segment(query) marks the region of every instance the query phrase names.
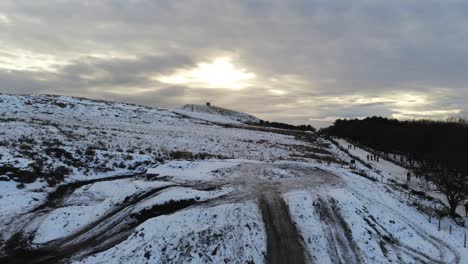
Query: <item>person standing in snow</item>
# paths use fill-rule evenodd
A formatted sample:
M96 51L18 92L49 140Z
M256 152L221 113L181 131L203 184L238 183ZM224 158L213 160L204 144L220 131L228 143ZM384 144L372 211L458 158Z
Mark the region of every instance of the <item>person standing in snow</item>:
M408 183L411 179L411 174L408 170L407 177L407 178Z
M370 158L368 154L367 156L367 160L368 162Z
M465 203L464 207L465 205L465 217L468 217L468 200L466 200Z

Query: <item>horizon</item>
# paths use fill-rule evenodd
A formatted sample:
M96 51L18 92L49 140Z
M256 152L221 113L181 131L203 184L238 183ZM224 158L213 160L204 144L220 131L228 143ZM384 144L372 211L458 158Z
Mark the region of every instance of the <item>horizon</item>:
M337 119L360 119L370 116L379 116L401 120L422 119L444 120L450 117L468 118L468 77L463 70L468 68L468 33L464 27L468 22L468 4L461 1L440 2L436 1L360 1L351 3L336 1L208 1L201 3L193 1L176 2L120 1L86 2L78 1L57 2L53 1L27 2L6 0L0 4L0 93L25 94L52 94L122 102L173 109L186 104L203 104L209 101L220 106L254 115L264 120L296 124L310 124L318 128L330 125Z
M338 118L332 121L319 124L322 126L315 126L311 124L297 123L285 123L281 121L260 119L261 121L274 122L278 122L291 125L312 125L312 127L316 129L327 128L334 126L335 122L338 120L350 121L353 120L361 120L375 118L385 118L391 120L397 120L401 122L409 121L410 122L420 121L449 122L462 122L466 123L467 121L464 117L448 117L444 119L419 118L417 119L413 118L401 119L390 117L381 116L375 115L370 115L365 117L345 118ZM156 105L148 105L136 103L131 103L123 101L114 100L108 99L104 99L92 98L76 96L56 94L24 94L2 93L0 91L0 95L3 94L14 96L28 96L32 95L60 97L62 96L76 98L86 100L90 100L103 101L113 103L120 103L147 107L151 107L170 110L174 111L187 105L199 105L203 106L208 103L210 103L210 107L215 107L222 108L251 115L253 114L247 112L243 112L237 109L228 109L221 105L217 105L212 102L189 103L187 104L177 106L173 108L163 107ZM253 116L258 118L257 116L253 115Z

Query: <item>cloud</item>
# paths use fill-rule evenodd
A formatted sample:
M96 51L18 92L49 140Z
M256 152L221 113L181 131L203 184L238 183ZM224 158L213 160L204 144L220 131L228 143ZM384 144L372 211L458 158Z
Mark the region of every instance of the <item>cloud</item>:
M442 118L448 115L466 115L468 106L468 49L466 45L468 41L468 3L464 1L413 0L375 1L360 0L351 2L314 0L270 1L227 1L222 0L194 1L38 1L6 0L0 2L0 92L33 93L56 93L171 107L186 103L201 103L206 101L258 115L262 118L294 123L315 122L327 122L336 117L361 117L371 115L411 118L425 117Z
M0 24L7 25L11 25L12 23L10 19L6 14L0 13Z

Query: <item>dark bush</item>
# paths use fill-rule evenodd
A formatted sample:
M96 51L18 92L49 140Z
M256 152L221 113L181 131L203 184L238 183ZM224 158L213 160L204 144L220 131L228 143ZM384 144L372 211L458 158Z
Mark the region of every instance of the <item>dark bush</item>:
M88 156L93 156L97 153L95 151L92 147L88 147L85 152L85 155Z
M46 180L50 186L54 186L59 183L63 181L65 176L69 175L71 172L72 171L68 168L64 166L59 166L49 172L44 174L44 176Z

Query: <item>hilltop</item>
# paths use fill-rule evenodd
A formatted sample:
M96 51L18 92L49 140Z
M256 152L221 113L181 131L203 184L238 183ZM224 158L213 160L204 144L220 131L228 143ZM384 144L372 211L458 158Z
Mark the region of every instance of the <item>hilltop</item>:
M208 103L204 105L188 104L183 106L177 110L190 116L216 122L225 123L257 123L261 120L249 114L240 112L211 105Z

